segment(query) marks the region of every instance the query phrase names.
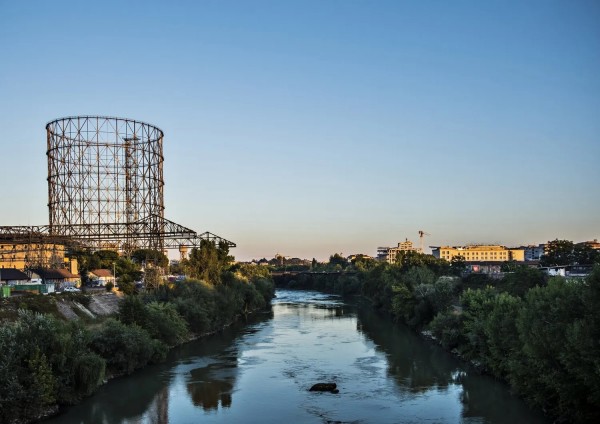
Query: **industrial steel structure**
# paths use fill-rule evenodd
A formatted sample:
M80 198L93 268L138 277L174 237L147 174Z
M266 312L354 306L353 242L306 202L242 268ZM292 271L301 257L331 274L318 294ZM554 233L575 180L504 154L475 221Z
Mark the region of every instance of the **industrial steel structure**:
M208 232L201 234L164 218L163 131L152 125L135 120L100 116L78 116L58 119L46 124L47 140L49 225L34 226L0 227L0 236L6 244L12 240L43 240L65 244L74 243L93 249L114 249L126 254L141 248L160 250L177 248L183 253L190 247L199 246L201 240L209 240L235 247L234 243Z

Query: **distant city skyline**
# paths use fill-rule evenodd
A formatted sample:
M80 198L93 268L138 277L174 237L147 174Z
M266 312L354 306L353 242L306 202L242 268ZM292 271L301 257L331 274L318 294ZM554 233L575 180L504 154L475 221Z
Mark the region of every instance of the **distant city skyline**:
M232 253L238 260L270 258L277 254L325 261L333 253L374 255L378 246L393 246L407 238L419 246L418 230L428 231L423 246L494 243L509 246L544 243L557 238L578 242L600 238L600 165L600 3L595 1L379 2L304 1L136 2L0 2L0 44L3 64L0 68L0 206L0 225L34 225L48 223L45 124L53 119L75 115L105 115L138 119L164 130L165 216L200 233L208 230L238 244Z

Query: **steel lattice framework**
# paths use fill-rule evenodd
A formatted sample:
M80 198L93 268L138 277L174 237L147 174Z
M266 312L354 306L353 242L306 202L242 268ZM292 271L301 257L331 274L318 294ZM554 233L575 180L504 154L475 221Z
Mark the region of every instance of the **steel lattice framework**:
M164 218L163 139L165 133L157 127L140 121L113 117L89 116L59 118L46 124L47 140L49 225L0 227L0 241L51 242L82 246L94 249L117 249L125 253L141 248L160 250L199 246L201 240L208 240L234 247L234 243L208 232L198 234L192 230Z
M132 224L139 221L148 221L155 237L144 238L145 246L161 250L162 217L164 219L163 174L163 131L151 125L134 120L108 117L83 116L58 119L47 124L47 141L49 206L49 221L51 233L81 237L91 240L104 233L106 224ZM129 251L139 240L131 229L126 226L119 247Z

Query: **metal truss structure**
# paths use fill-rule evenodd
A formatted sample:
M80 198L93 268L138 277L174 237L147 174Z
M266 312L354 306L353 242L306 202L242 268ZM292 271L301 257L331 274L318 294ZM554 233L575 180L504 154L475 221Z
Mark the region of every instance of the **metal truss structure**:
M113 249L128 254L137 249L179 249L199 246L202 240L224 243L229 247L236 247L234 243L209 232L199 233L164 218L163 131L156 127L140 121L112 117L90 116L79 116L58 119L47 124L48 191L49 225L0 227L0 243L11 244L59 243L69 247L82 246L95 250L102 249Z

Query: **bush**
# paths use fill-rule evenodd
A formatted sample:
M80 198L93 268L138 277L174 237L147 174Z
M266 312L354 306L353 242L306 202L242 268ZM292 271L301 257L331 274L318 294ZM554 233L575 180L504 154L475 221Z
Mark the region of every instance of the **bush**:
M92 392L104 378L104 360L92 354L87 347L89 333L78 323L66 323L47 315L20 310L17 321L0 328L0 403L0 422L29 421L36 419L50 406L56 403L71 403ZM91 359L84 363L82 357Z
M98 355L91 352L89 352L77 357L73 363L74 372L73 375L74 387L77 392L84 396L90 396L95 390L103 381L105 375L106 361Z
M134 324L129 326L111 318L104 322L102 326L93 333L90 345L93 351L97 353L106 360L108 370L114 374L130 374L135 370L144 366L150 363L157 363L165 359L167 352L167 346L163 343L157 340L152 339L147 331Z
M465 342L462 332L462 325L461 316L453 311L446 311L437 314L428 326L433 335L445 349L452 350L457 348Z
M154 338L159 340L169 346L173 346L186 340L188 333L188 327L186 322L177 311L176 305L169 303L165 303L153 302L146 305L146 320L143 326L150 334Z

